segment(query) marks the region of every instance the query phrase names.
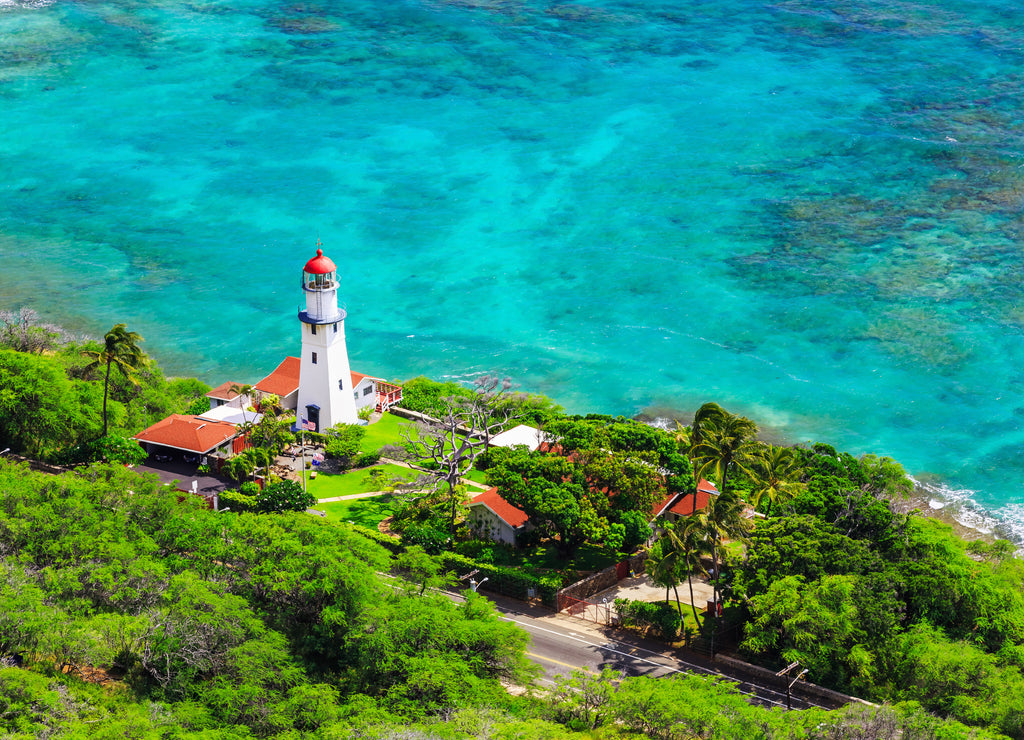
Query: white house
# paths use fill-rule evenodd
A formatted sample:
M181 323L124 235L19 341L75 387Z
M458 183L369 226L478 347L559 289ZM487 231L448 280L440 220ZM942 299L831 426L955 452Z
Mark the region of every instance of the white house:
M205 394L210 401L210 410L226 405L238 408L247 408L251 403L251 398L247 395L242 395L235 389L243 387L243 384L232 382L227 382L213 389Z

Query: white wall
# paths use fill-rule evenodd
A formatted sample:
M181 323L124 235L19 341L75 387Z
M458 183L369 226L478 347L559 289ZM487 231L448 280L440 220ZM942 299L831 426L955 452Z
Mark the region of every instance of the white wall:
M355 424L358 420L354 401L351 374L345 341L344 320L331 324L316 325L316 334L312 333L310 324L300 321L302 343L299 387L296 411L300 421L307 416L307 406L313 404L320 407L319 431L339 423ZM312 362L314 352L317 356L316 363Z

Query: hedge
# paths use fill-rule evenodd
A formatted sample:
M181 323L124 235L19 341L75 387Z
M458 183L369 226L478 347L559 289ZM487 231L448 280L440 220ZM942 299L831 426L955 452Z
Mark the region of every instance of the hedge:
M479 571L473 576L479 583L484 577L488 579L487 589L516 599L525 600L529 598L528 589L533 588L536 595L547 605L554 606L556 593L561 586L560 580L557 576L549 577L539 577L526 573L519 569L482 563L453 552L444 552L438 556L443 570L454 571L459 575L464 575L474 570Z
M649 627L654 629L661 638L667 641L674 641L678 638L681 627L680 615L677 610L668 603L637 601L619 598L614 603L620 617L622 626L642 630Z
M219 501L218 504L221 510L228 508L235 513L249 512L256 511L257 506L255 496L247 495L242 493L237 490L228 489L223 491L218 494Z

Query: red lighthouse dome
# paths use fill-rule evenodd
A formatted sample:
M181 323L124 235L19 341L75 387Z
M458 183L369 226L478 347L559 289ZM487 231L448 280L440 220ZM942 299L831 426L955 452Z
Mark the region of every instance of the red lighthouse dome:
M318 248L316 252L316 256L308 261L303 269L305 273L316 275L320 275L332 273L337 269L335 263L329 258L323 255L323 250Z

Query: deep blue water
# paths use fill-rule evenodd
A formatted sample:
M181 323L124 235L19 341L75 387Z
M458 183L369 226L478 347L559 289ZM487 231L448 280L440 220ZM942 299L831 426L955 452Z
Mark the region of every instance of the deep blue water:
M495 370L577 412L691 411L713 399L789 441L826 440L853 452L895 456L914 474L1024 530L1024 371L1022 262L1024 29L1017 6L1005 0L968 2L681 0L377 2L311 0L0 2L0 307L33 306L49 319L95 335L125 320L171 373L197 375L212 383L256 380L298 347L299 272L319 236L341 271L353 368L395 379L421 374L466 379Z

